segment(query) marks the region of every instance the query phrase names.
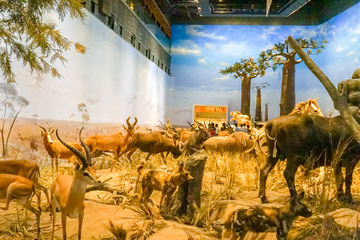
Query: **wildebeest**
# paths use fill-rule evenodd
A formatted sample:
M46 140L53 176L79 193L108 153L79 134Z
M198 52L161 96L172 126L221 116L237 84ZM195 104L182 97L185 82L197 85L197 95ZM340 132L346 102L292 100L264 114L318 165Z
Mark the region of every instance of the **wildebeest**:
M149 153L146 159L147 159L151 156L149 155L166 152L171 152L176 159L181 155L181 151L179 149L178 142L173 139L163 132L151 132L153 133L145 132L135 132L133 136L132 141L127 146L119 155L119 157L129 151L128 158L131 162L131 155L138 149L143 152Z
M204 146L205 150L208 151L229 152L247 152L247 150L251 151L252 150L254 145L254 141L251 139L250 135L242 132L235 132L229 136L221 137L212 137L205 141Z
M269 149L266 163L260 171L260 183L259 196L262 202L268 202L265 192L267 176L279 159L283 160L287 159L287 165L284 174L291 196L292 197L296 196L296 191L294 183L294 177L299 165L305 166L308 170L323 166L333 166L337 185L337 196L339 200L344 200L348 202L352 202L351 188L353 171L359 160L360 154L360 146L348 132L343 121L340 117L328 118L303 114L295 114L277 117L266 124L266 135ZM345 196L343 190L343 182L342 167L346 167L346 172L345 183L346 185Z

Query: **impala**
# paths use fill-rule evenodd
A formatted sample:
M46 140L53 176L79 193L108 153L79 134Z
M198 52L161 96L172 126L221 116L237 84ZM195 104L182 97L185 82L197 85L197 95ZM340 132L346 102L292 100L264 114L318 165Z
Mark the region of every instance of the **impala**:
M72 218L78 218L78 239L81 240L81 231L84 214L85 205L84 200L87 184L98 185L100 184L91 173L85 170L89 166L91 166L91 155L90 151L81 138L81 134L82 128L79 132L79 139L81 144L85 150L86 156L81 152L63 141L59 136L56 129L56 134L60 142L76 155L82 163L82 166L77 165L74 176L64 175L59 175L52 184L51 189L51 209L53 217L52 235L52 239L54 239L54 232L56 216L55 213L56 209L60 209L62 222L63 235L63 239L66 240L66 223L67 217Z

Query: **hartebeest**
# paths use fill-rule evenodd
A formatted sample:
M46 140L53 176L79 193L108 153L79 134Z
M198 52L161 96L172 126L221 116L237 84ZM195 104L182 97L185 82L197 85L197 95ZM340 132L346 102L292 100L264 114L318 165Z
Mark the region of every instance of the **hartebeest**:
M47 131L43 126L42 127L39 123L39 127L44 130L40 132L43 139L45 148L51 158L51 162L52 168L52 170L54 166L54 162L55 160L56 172L58 172L58 164L59 158L63 159L67 159L67 160L75 165L77 165L77 161L75 155L69 150L65 147L57 140L52 141L51 135L54 131L49 123L48 122L49 128ZM83 150L79 143L75 142L69 142L66 144L70 145L77 150L82 152Z
M70 145L61 140L56 130L56 134L60 142L77 156L82 161L82 167L77 166L75 169L75 176L61 175L56 178L52 184L51 189L51 209L53 216L52 239L54 239L54 232L56 216L55 214L56 208L60 209L61 213L63 233L63 239L66 240L66 223L67 217L72 218L78 218L78 239L81 240L81 231L85 205L84 200L87 185L98 185L100 184L91 173L84 170L89 166L91 166L91 154L88 148L82 140L81 135L82 128L79 132L79 139L81 144L84 148L87 156Z
M45 193L48 203L50 206L50 202L47 188L41 185L38 180L40 176L40 170L38 165L32 162L25 160L3 160L1 161L0 162L0 173L3 174L9 174L21 176L26 178L30 180L34 183L35 188L42 191ZM41 199L41 195L39 190L37 196L39 209L40 207Z
M34 183L30 180L24 177L10 174L0 174L0 201L5 203L5 207L0 207L3 210L7 210L11 201L14 200L25 208L32 212L36 215L37 223L37 239L41 238L40 237L40 219L41 211L32 207L30 202L31 198L35 192L35 188Z
M123 128L127 131L126 135L123 135L121 131L117 133L110 135L93 135L88 137L84 139L85 144L90 148L91 154L94 154L96 150L109 151L113 151L115 155L115 159L118 159L119 155L119 153L125 149L128 144L132 141L133 133L134 135L135 130L139 128L139 126L135 127L138 121L136 117L134 122L132 125L129 121L130 119L130 115L126 121L128 128L126 128L123 124Z

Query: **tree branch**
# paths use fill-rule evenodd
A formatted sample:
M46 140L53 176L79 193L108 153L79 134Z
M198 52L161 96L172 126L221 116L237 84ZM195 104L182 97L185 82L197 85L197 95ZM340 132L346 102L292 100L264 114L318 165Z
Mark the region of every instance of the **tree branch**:
M336 88L329 79L313 61L306 53L296 41L290 35L288 39L290 45L296 52L304 62L309 69L319 80L323 84L333 101L335 109L337 109L340 113L341 117L344 121L348 130L355 137L356 141L360 143L360 126L353 117L351 112L348 106L347 98L346 98L339 93ZM346 85L344 85L344 92L347 93Z

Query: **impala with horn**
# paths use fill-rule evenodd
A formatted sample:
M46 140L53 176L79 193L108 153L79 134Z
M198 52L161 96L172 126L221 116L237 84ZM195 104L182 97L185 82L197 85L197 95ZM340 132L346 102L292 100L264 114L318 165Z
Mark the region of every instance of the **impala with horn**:
M54 181L51 186L51 211L53 216L52 233L52 239L54 239L54 232L56 217L56 209L60 209L62 222L63 235L63 239L66 240L66 225L67 217L72 218L78 218L78 239L81 240L81 232L85 206L84 199L86 191L87 185L100 185L101 183L94 178L96 177L86 170L87 167L91 166L91 154L89 149L83 141L81 137L82 128L79 132L79 139L81 144L85 150L86 156L84 154L62 140L58 134L58 130L56 130L56 134L60 142L77 156L82 161L82 166L77 165L74 176L64 175L59 175Z
M91 154L94 154L96 150L106 151L110 151L114 152L115 156L115 159L118 159L120 152L124 150L128 144L132 141L132 138L135 132L135 130L139 128L139 126L135 127L138 121L136 117L134 122L132 125L129 121L130 119L130 115L126 121L128 127L127 127L123 125L123 127L126 131L126 135L123 135L121 131L117 133L110 135L93 135L88 137L84 139L85 144L90 148Z

